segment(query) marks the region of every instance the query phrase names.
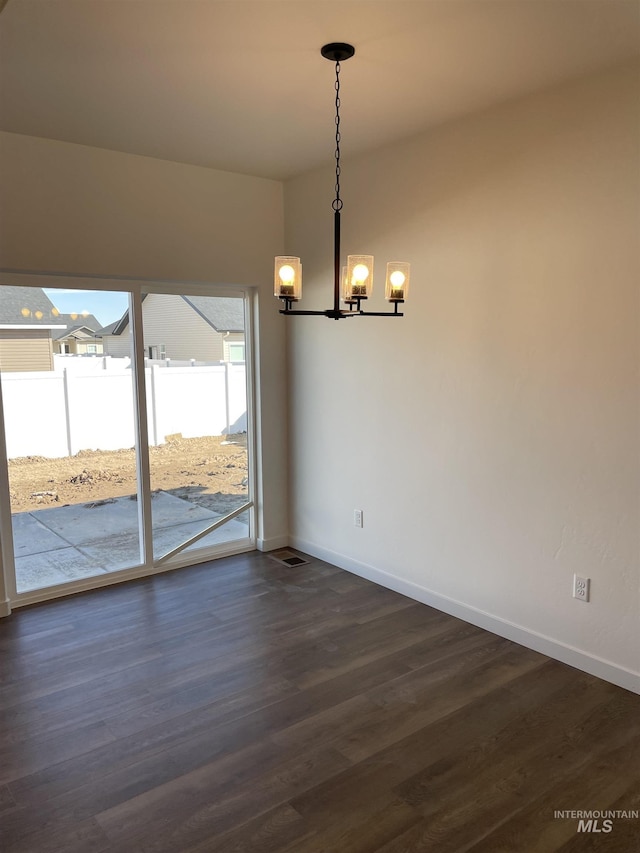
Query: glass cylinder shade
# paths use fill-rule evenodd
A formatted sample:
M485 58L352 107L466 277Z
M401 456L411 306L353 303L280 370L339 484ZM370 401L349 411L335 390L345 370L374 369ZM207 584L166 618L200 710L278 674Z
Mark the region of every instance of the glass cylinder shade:
M354 300L351 295L351 290L347 273L347 266L342 266L341 285L341 291L343 300L348 304L353 304Z
M385 299L391 302L397 302L406 300L408 292L410 276L410 263L397 261L399 262L387 262L387 269L385 291Z
M371 295L373 284L373 264L374 260L373 256L367 255L349 255L347 258L347 268L346 281L344 287L344 299L348 302L357 299L366 299Z
M301 299L302 277L302 265L299 257L287 256L277 256L275 260L274 283L274 295L279 298L295 301Z

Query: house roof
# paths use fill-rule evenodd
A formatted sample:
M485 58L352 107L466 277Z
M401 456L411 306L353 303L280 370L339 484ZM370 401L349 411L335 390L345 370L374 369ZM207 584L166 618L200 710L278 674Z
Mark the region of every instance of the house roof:
M182 296L182 299L217 332L244 332L244 307L243 300L236 297ZM123 315L119 320L100 330L102 335L120 335L129 324L128 310ZM150 294L144 294L142 298L143 300Z
M114 321L113 322L97 330L100 337L101 336L117 334L114 330L120 323L122 319Z
M244 304L242 299L230 297L215 297L183 296L184 300L218 332L244 332Z
M0 326L39 326L46 327L65 326L66 324L61 315L41 288L6 285L0 283Z
M58 322L66 324L66 329L61 330L53 336L57 341L78 334L82 337L96 337L101 327L99 322L93 314L58 314Z

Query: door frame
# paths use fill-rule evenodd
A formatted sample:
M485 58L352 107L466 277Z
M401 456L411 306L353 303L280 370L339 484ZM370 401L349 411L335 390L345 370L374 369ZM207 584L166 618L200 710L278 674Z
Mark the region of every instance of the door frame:
M8 615L15 608L134 579L146 577L230 555L255 550L259 523L256 496L259 492L256 446L256 407L254 309L256 287L197 282L167 281L100 276L82 276L1 271L3 283L19 286L97 290L129 292L129 312L133 338L132 370L133 374L136 442L136 464L138 484L138 503L141 556L140 564L133 567L22 593L16 592L13 545L13 533L2 390L0 386L0 617ZM170 558L162 557L154 563L151 518L151 497L142 314L142 294L147 292L208 296L243 297L245 317L245 354L247 401L247 453L249 497L245 510L249 512L249 534L247 538L189 552L181 552ZM224 518L222 524L238 513L234 512Z

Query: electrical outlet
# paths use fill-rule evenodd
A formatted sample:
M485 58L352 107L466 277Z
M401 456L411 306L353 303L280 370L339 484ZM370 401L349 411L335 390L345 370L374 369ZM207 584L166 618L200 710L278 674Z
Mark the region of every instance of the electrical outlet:
M363 528L363 510L354 510L354 525L359 528Z
M580 577L574 573L573 580L573 597L584 602L589 602L590 579Z

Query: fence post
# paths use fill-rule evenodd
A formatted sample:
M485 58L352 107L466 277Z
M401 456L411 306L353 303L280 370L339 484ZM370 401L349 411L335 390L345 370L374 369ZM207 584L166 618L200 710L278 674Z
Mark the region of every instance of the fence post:
M72 456L73 454L72 436L71 429L71 422L70 383L69 381L70 377L68 367L63 369L63 382L64 398L67 446L68 456Z

